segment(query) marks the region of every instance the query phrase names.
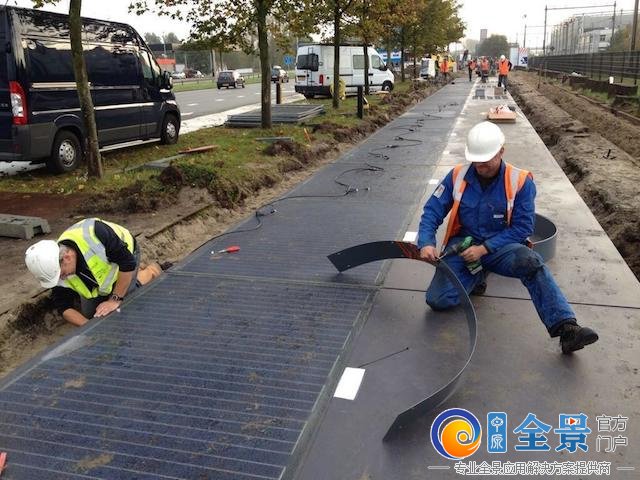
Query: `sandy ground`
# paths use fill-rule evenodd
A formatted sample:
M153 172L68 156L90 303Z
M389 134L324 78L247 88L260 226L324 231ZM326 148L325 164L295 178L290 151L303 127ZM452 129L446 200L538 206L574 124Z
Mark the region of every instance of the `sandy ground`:
M640 278L640 197L637 192L640 181L640 127L616 116L578 97L558 84L541 82L538 89L538 75L517 72L513 77L512 93L534 127L607 233L637 277Z

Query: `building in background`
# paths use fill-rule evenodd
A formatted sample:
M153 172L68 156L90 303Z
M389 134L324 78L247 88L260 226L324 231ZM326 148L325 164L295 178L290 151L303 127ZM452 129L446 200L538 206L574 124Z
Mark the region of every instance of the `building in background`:
M547 49L548 55L565 55L581 53L596 53L606 50L611 44L613 21L613 15L575 15L555 26L552 30ZM615 19L615 32L632 24L633 15L620 12Z
M480 32L480 39L479 41L480 43L487 39L488 30L486 29L481 29Z

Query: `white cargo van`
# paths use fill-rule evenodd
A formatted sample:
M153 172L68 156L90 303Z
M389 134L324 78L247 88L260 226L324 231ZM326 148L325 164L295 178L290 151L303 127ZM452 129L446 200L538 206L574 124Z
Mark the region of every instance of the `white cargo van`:
M295 91L310 99L317 95L330 96L330 87L333 82L334 54L334 44L306 44L298 47L295 75ZM340 45L340 78L345 82L347 94L355 94L358 86L364 86L364 58L363 45ZM369 72L368 78L371 92L382 90L391 91L394 85L394 74L388 70L380 55L373 47L368 46Z

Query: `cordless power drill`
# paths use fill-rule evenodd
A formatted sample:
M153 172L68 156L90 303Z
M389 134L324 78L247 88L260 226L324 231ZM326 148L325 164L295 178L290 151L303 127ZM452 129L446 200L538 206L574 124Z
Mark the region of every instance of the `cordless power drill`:
M471 236L467 236L461 241L453 245L446 249L444 253L439 258L440 260L451 255L457 255L463 252L467 249L473 245L473 239ZM482 267L481 263L478 259L477 261L471 262L466 263L466 266L470 273L474 275L481 271Z

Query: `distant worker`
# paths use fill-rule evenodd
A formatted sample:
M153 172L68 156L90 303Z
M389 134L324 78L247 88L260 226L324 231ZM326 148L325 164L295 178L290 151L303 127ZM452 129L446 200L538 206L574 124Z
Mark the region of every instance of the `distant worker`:
M481 73L482 83L486 83L487 79L489 75L490 68L490 64L489 61L486 56L483 56L481 62Z
M485 272L492 272L509 277L518 278L528 290L537 312L551 337L560 337L562 352L567 354L599 340L597 333L590 328L578 326L575 314L540 255L527 246L527 239L534 233L536 188L531 174L503 161L505 137L499 126L489 122L480 122L469 131L465 152L467 163L458 165L449 172L426 203L419 227L418 245L421 257L435 263L440 256L436 248L436 231L450 212L450 217L443 242L442 252L458 251L466 237L473 237L472 245L457 254L449 254L442 259L453 271L468 293L485 281ZM433 310L445 310L458 305L460 301L457 291L440 269L436 269L435 275L426 292L426 302Z
M438 55L436 55L436 57L434 61L434 67L435 79L436 81L439 77L440 71L440 56Z
M473 81L472 80L472 75L476 68L476 63L475 59L470 59L468 63L468 70L469 82Z
M500 59L498 63L498 75L499 73L498 82L498 87L503 86L505 94L507 91L507 80L508 74L511 69L513 65L510 61L506 59L505 55L501 55Z
M444 82L442 83L447 83L449 76L449 59L448 55L445 55L441 61L440 64L440 70L443 77L442 81Z
M52 289L52 298L54 306L60 311L64 319L75 325L82 326L92 317L102 317L119 308L126 295L140 285L144 285L160 275L161 269L159 265L153 263L145 268L140 268L140 252L136 240L128 230L120 225L95 218L89 218L78 222L63 232L57 240L42 240L28 248L25 255L25 262L30 272L39 280L42 287ZM80 297L80 312L74 308L74 298Z

